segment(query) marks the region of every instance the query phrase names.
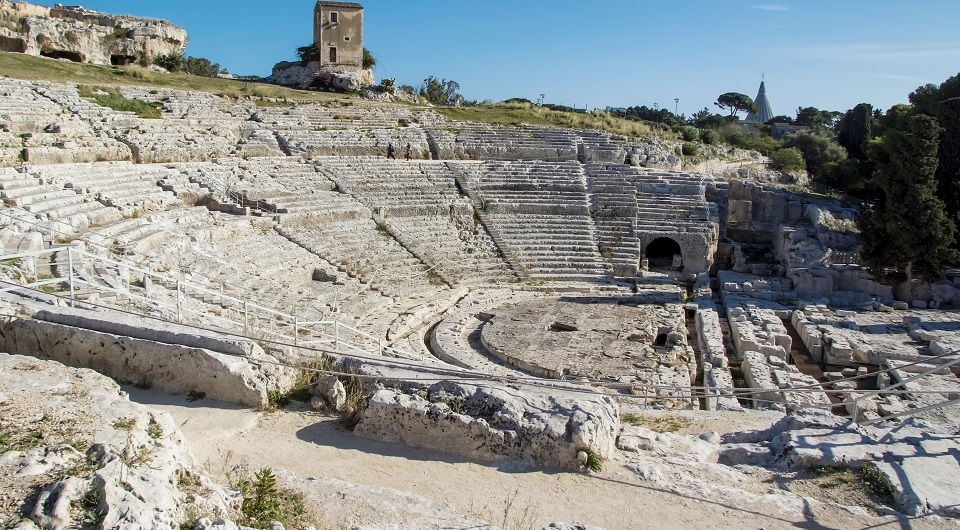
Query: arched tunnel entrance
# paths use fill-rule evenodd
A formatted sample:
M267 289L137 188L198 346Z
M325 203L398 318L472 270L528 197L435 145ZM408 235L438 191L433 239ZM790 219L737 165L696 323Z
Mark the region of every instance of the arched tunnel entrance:
M660 237L652 241L646 248L644 254L651 270L676 270L682 266L682 250L679 244L669 237ZM679 263L675 262L675 256L680 256Z

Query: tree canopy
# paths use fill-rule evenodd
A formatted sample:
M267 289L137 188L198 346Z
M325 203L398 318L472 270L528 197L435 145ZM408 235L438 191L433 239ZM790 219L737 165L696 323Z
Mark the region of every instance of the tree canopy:
M728 110L731 116L735 116L740 112L757 112L757 106L751 97L741 93L730 92L720 95L715 103L716 106L724 110Z
M860 220L865 257L872 266L874 274L897 281L906 281L918 276L931 280L941 278L943 261L956 258L956 252L951 248L955 233L955 224L946 214L943 201L936 195L937 184L935 176L937 169L940 128L934 118L921 114L911 114L911 110L896 107L888 111L889 128L877 147L870 152L875 164L873 182L882 192L878 200L865 211Z
M213 63L209 60L204 58L198 58L175 53L157 56L153 63L171 72L183 72L194 75L208 77L217 77L222 71L219 64Z
M424 81L417 93L429 102L436 105L455 105L458 101L462 100L462 96L458 92L460 86L456 81L443 79L438 79L432 76L428 76Z
M840 112L822 110L815 107L799 107L796 114L795 125L804 126L814 128L832 128L841 114Z

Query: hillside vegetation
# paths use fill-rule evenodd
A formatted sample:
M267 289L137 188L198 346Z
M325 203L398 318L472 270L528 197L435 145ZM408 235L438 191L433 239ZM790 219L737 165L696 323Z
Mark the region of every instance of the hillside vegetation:
M205 92L225 96L279 99L291 102L329 102L346 99L361 101L359 95L298 90L265 83L197 76L184 73L157 73L138 66L117 67L83 64L0 51L0 74L17 79L73 83L89 85L136 85ZM436 107L437 112L451 119L471 121L490 124L515 125L525 124L571 128L592 129L632 137L659 136L673 139L676 135L668 131L656 131L647 124L616 118L602 112L591 114L557 111L524 103L498 103L464 108Z
M559 111L522 102L507 102L465 107L437 107L437 112L451 119L491 124L516 126L524 124L583 129L592 129L630 137L638 137L657 136L673 140L678 136L668 130L657 130L645 123L618 118L601 111L597 111L591 114Z
M7 52L0 52L0 74L19 79L98 85L118 84L161 87L174 89L198 91L233 97L245 96L283 99L306 102L323 102L343 98L343 94L295 90L270 84L199 76L182 73L160 74L138 66L116 67L76 63Z

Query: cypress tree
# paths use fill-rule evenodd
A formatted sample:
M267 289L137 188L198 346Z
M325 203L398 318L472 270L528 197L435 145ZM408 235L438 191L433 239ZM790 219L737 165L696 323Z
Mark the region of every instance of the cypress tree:
M960 97L945 100L940 103L938 115L942 133L940 139L938 156L939 162L936 175L938 187L937 195L945 202L947 216L956 222L960 219ZM953 247L960 249L960 237Z
M877 201L865 211L860 223L864 248L863 255L876 275L897 281L909 280L918 276L931 281L942 277L942 262L955 258L955 251L951 248L955 233L955 223L946 215L944 202L936 195L940 128L934 118L924 115L909 115L909 108L893 108L888 115L888 128L879 147L871 152L875 167L873 182L882 192Z
M838 142L845 147L850 157L861 161L866 160L865 146L872 136L873 110L872 105L865 103L860 103L845 114L841 121Z

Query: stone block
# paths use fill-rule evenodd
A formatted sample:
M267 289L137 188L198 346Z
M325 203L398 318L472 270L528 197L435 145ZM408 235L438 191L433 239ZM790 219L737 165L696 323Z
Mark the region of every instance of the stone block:
M486 461L520 460L543 466L579 470L577 455L581 451L593 451L605 458L612 458L616 450L616 438L620 431L619 408L611 398L604 396L585 398L583 394L543 393L534 390L520 391L495 387L444 382L433 385L428 392L429 399L389 389L379 390L372 395L354 432L360 436L432 449Z

